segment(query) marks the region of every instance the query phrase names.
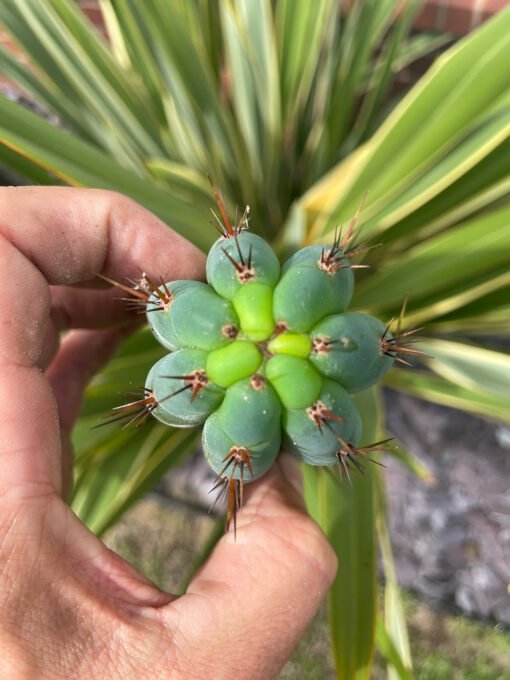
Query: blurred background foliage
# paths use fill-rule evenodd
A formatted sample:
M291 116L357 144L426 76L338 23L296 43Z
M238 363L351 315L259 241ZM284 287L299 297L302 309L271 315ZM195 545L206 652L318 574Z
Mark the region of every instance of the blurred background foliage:
M469 36L444 50L448 37L410 32L420 1L356 0L342 13L336 0L99 0L109 40L100 35L71 0L0 0L0 21L17 50L0 47L0 71L45 114L45 118L7 97L0 98L0 163L15 181L105 188L123 192L143 204L205 251L216 236L207 219L212 202L206 174L212 175L230 209L251 205L252 229L271 241L283 257L304 244L331 242L335 226L350 220L366 194L361 222L368 245L383 244L363 258L370 268L359 271L353 306L388 320L397 315L405 295L410 298L406 325L425 325L423 349L434 357L413 370L393 369L385 382L395 389L490 418L510 421L510 357L482 347L485 336L507 336L510 321L510 9L504 10ZM395 574L386 519L384 477L377 469L347 487L323 470L306 469L308 504L342 557L342 568L329 596L329 621L338 676L347 680L369 678L375 642L387 662L389 678L412 678L412 664L404 613ZM114 404L117 393L131 383L141 383L161 351L144 330L126 342L113 362L92 382L76 433L76 476L73 509L100 535L196 445L197 433L169 429L154 423L134 433L89 429ZM383 405L376 390L360 395L367 442L385 437ZM439 57L411 88L398 75L415 62L439 53ZM376 587L377 541L380 546L385 572L384 603L378 606ZM431 476L402 446L394 454L426 482Z

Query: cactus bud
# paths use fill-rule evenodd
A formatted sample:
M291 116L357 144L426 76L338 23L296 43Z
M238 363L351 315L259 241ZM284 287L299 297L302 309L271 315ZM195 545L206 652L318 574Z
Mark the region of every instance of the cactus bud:
M265 340L269 338L273 332L275 325L272 313L272 290L270 286L259 283L249 283L239 289L234 297L232 302L239 319L240 326L244 335L256 342Z
M289 409L307 408L318 398L322 384L322 380L320 376L306 359L290 355L274 355L266 364L265 373L268 379L280 398L283 405Z
M206 373L210 380L221 386L226 388L240 380L249 377L257 371L262 361L262 356L260 352L254 344L246 341L238 340L224 347L209 352L206 362Z

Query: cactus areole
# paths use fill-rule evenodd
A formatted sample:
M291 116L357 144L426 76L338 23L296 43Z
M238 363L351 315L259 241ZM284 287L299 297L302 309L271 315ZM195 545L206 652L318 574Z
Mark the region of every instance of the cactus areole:
M155 337L170 353L157 362L149 372L141 399L115 409L111 421L126 417L131 424L139 425L151 416L172 427L203 427L202 445L205 457L218 478L214 488L228 498L227 527L242 505L243 485L259 478L270 469L282 447L308 464L320 466L339 465L342 475L350 481L349 469L363 471L362 460L371 460L368 452L386 449L387 440L360 448L361 418L350 394L379 382L396 360L404 364L408 355L421 353L410 348L412 331L400 332L400 320L395 335L377 319L364 313L347 311L354 289L352 257L368 251L353 242L354 218L343 236L338 230L332 245L309 246L297 251L282 267L269 244L248 229L247 210L237 224L232 226L220 197L214 192L222 216L220 236L209 251L206 268L207 284L187 280L156 284L144 275L135 288L129 289L137 304L145 306L147 321Z

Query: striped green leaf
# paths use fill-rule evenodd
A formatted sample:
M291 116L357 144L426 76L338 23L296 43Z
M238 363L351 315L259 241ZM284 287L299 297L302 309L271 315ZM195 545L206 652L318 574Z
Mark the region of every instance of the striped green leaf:
M412 665L410 645L403 605L399 589L387 517L388 513L386 491L383 475L379 474L377 478L377 485L376 494L378 507L377 518L377 530L384 574L384 621L378 621L376 638L378 648L385 658L388 664L388 680L412 680Z
M63 130L44 121L38 116L19 105L0 97L0 140L3 145L29 159L36 165L52 172L60 179L75 186L103 188L121 192L148 207L175 229L200 246L205 247L212 242L214 235L213 230L203 231L203 212L198 210L193 204L177 200L155 184L124 168L98 149ZM0 145L0 163L2 159L2 149Z
M320 231L327 224L332 226L353 214L364 193L370 189L367 209L377 201L388 201L446 153L450 151L466 131L501 97L507 94L510 83L510 74L505 65L510 42L510 9L501 12L493 19L441 57L392 113L370 141L367 147L358 151L358 162L338 185L330 213L315 227ZM344 176L342 165L334 171L337 179Z
M339 570L329 596L329 620L338 677L344 679L362 680L370 678L374 644L376 612L376 548L374 492L376 471L367 463L364 477L358 474L352 474L352 485L339 480L325 469L304 466L305 492L309 510L324 530L339 558ZM363 443L366 445L376 441L379 430L378 413L378 395L373 389L359 394L356 401L363 415Z
M471 390L476 390L493 397L499 397L506 400L510 411L510 355L486 349L476 345L437 339L431 339L421 343L420 347L434 358L427 361L429 368L439 375L454 383Z
M510 422L510 413L508 400L498 396L490 395L455 384L441 377L431 375L416 371L397 370L389 373L385 380L385 384L393 388L414 396L446 406L463 410L489 419Z

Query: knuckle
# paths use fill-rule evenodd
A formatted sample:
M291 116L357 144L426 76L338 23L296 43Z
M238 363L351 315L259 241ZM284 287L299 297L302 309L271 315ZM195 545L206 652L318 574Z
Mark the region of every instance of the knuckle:
M335 553L325 535L317 523L311 517L303 515L300 519L301 529L295 533L296 539L294 539L295 544L303 558L307 560L314 571L320 574L325 584L329 586L334 579L337 571L338 561Z
M132 199L119 191L107 190L101 190L104 199L108 204L112 213L128 214L135 206L139 207L137 203Z
M337 567L337 557L321 528L311 517L300 511L295 511L284 516L259 517L259 521L245 527L253 531L258 529L255 541L265 552L271 560L281 563L285 569L291 568L298 569L307 581L311 575L321 590L327 589L335 578Z

